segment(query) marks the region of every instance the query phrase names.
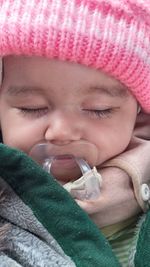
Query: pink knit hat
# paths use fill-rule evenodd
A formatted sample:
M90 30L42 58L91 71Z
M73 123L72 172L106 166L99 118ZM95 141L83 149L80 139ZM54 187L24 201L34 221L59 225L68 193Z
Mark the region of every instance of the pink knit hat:
M0 56L13 55L30 55L42 56L50 58L57 58L61 60L67 60L100 69L119 80L129 88L145 111L150 113L150 0L0 0Z

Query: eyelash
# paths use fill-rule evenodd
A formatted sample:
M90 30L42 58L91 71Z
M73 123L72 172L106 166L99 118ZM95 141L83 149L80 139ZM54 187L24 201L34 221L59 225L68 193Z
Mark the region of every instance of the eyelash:
M92 117L101 119L102 118L106 118L111 116L111 115L114 111L114 109L110 108L103 110L96 110L84 109L84 110L88 115Z
M37 117L43 116L43 115L47 114L48 110L48 108L46 107L44 108L19 108L19 109L24 116L29 115Z

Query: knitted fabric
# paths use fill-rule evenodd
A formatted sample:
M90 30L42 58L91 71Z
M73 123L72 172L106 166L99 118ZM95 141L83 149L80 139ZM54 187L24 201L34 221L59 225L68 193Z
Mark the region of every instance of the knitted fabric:
M150 112L150 34L150 0L0 0L0 56L13 55L42 56L75 62L101 70L109 74L120 81L128 87L146 112Z

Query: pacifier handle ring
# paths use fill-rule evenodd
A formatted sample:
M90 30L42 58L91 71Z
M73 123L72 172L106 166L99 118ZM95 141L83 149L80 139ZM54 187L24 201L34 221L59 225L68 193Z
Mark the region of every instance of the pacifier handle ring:
M82 173L83 176L86 172L87 172L91 170L91 169L88 163L84 160L80 158L75 158L76 161Z
M51 168L52 164L53 161L55 157L50 157L46 159L45 160L43 164L43 168L46 172L50 173Z

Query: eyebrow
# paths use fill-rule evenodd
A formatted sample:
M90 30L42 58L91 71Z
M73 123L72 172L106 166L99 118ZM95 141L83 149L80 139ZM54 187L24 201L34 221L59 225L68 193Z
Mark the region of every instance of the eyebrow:
M110 87L109 85L109 87L105 85L101 85L103 86L91 86L88 88L88 92L91 93L98 93L106 95L113 97L127 97L129 95L127 87L126 87L122 85L113 85Z
M23 96L34 95L32 94L36 95L41 94L43 90L41 90L43 89L39 87L23 86L11 86L6 90L6 94L8 94L12 96L19 96L21 95Z
M126 87L122 85L116 85L111 86L111 88L105 85L101 85L103 86L91 86L86 89L86 92L89 93L96 93L106 95L113 97L126 97L129 95ZM35 95L40 95L43 91L43 89L39 87L31 86L11 86L6 90L6 94L13 96L21 96L19 95L26 97L24 96ZM85 93L85 90L82 91ZM82 90L81 87L80 90ZM76 91L79 92L79 90Z

